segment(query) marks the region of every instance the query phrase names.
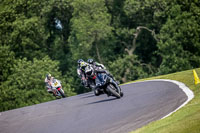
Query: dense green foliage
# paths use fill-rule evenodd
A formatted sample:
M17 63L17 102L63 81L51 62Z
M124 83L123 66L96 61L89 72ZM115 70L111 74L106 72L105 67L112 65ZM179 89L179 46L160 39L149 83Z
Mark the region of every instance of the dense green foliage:
M37 103L50 100L54 98L55 97L50 97L50 95L45 92L43 88L44 84L44 80L47 72L51 72L54 77L62 81L66 80L61 76L61 72L58 71L58 61L53 61L48 57L44 57L43 59L39 60L38 60L34 58L33 61L29 61L25 58L16 60L16 64L13 66L12 70L12 74L9 76L7 81L3 82L0 89L1 89L1 94L0 101L1 99L0 106L1 106L3 110L5 110L13 108L20 107ZM64 87L64 91L67 92L67 95L71 95L73 94L73 90L72 90L70 85L63 82L62 84Z
M80 80L77 76L76 70L77 64L77 59L81 58L85 60L92 58L99 62L104 64L117 80L124 82L141 78L170 73L193 68L200 66L200 4L198 0L189 1L185 0L91 0L87 1L83 0L63 0L59 1L51 0L42 0L38 1L32 0L1 0L0 3L0 96L0 111L21 107L55 99L47 93L44 86L44 82L45 74L49 72L54 76L61 80L65 91L69 96L89 91L80 85Z

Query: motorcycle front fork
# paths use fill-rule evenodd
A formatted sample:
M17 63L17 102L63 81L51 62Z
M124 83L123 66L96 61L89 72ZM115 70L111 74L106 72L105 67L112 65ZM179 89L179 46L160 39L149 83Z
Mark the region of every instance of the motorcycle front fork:
M57 96L57 90L52 90L54 96Z

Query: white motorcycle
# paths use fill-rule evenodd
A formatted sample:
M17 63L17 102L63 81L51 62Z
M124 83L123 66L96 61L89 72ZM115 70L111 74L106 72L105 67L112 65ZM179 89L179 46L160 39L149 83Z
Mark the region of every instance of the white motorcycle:
M57 97L58 96L64 98L66 97L63 89L62 88L61 81L57 80L58 79L53 79L52 83L51 84L51 89L55 97L56 96Z

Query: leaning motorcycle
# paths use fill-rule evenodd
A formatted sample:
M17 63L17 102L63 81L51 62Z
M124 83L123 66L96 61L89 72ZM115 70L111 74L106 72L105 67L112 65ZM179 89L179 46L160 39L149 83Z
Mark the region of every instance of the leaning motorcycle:
M51 84L51 89L53 93L54 96L56 97L60 97L65 98L66 97L63 88L62 90L61 81L57 80L58 79L53 79L52 83Z
M97 96L103 93L105 93L109 96L113 96L117 98L119 98L123 97L123 92L122 92L120 87L114 79L109 76L107 75L109 74L103 73L99 74L98 75L99 80L100 78L99 82L96 83L96 87L97 86L95 90L94 88L94 94Z

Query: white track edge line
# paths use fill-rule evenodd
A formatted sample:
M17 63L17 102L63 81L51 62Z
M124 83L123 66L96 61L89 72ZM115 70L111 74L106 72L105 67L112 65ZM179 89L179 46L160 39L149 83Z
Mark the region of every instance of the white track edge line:
M126 84L126 83L121 86L134 83L148 82L151 81L162 81L171 82L179 86L180 90L181 88L183 92L187 95L188 99L181 105L176 109L160 119L163 119L169 116L184 106L190 101L194 98L194 93L183 83L175 80L163 79L154 79L156 80L151 80L141 81L129 83Z

